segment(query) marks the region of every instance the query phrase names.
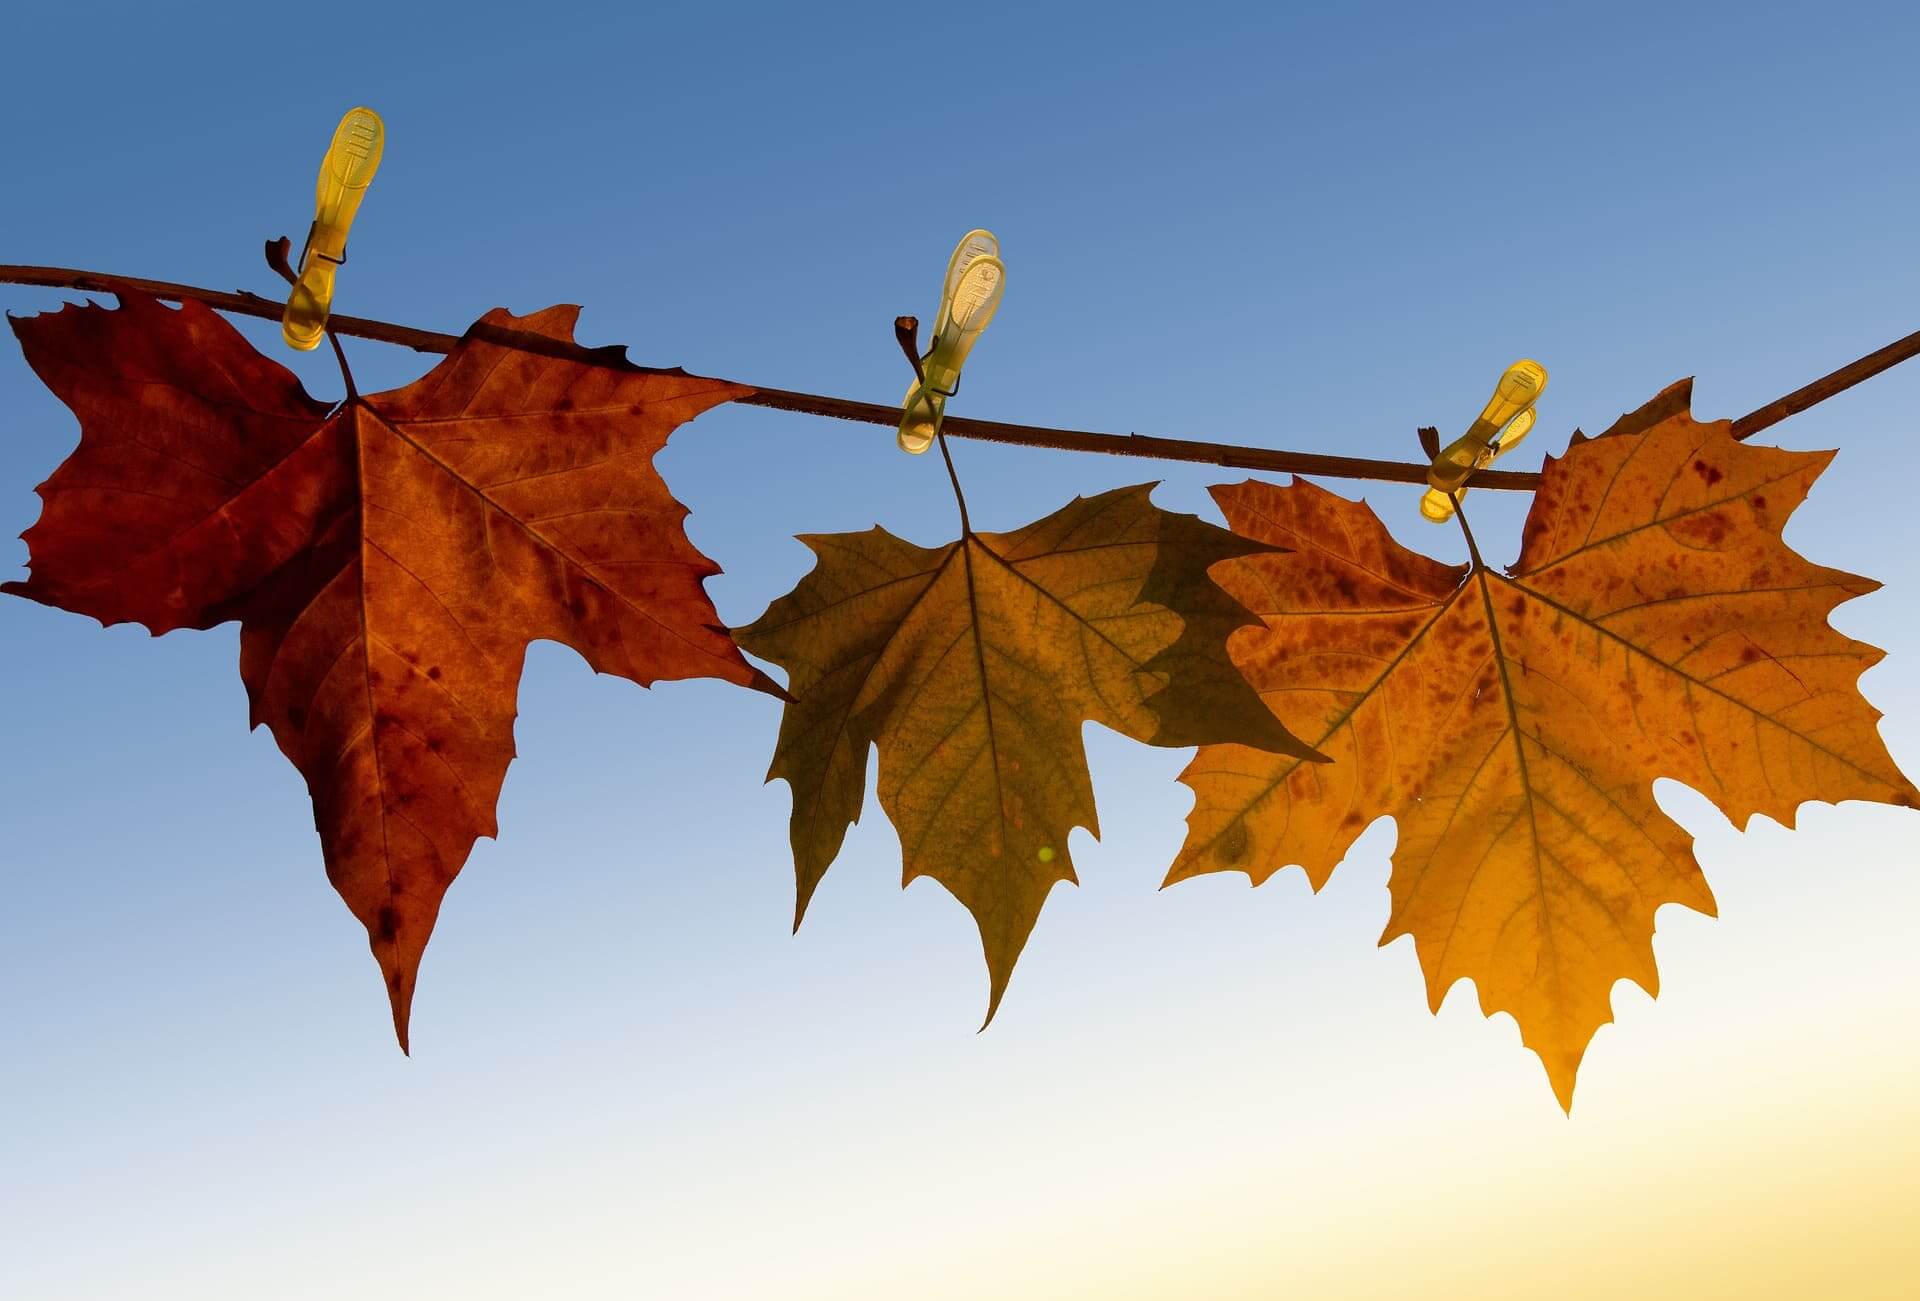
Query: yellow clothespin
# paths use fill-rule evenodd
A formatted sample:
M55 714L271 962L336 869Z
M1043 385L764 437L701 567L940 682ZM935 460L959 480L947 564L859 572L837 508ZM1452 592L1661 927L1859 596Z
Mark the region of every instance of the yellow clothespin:
M945 400L958 391L961 371L975 341L991 321L1004 292L1004 269L995 235L978 228L962 237L950 258L929 352L918 361L916 381L906 394L897 439L902 450L917 455L931 447L943 421Z
M311 351L320 343L331 308L337 267L345 263L348 234L363 197L381 162L385 128L379 115L365 106L349 109L337 127L319 173L315 215L300 262L299 273L283 315L283 338L292 348Z
M1428 521L1444 523L1454 515L1456 496L1464 494L1469 476L1512 450L1530 431L1536 420L1534 404L1549 382L1546 369L1534 360L1521 359L1507 368L1488 403L1468 431L1434 456L1428 475L1429 488L1420 501L1420 512Z

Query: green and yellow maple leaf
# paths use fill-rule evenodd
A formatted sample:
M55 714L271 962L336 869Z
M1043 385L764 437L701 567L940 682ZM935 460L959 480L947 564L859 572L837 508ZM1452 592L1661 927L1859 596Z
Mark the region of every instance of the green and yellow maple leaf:
M1178 747L1228 739L1304 761L1319 758L1265 711L1226 653L1226 638L1253 617L1207 577L1214 563L1270 548L1150 503L1150 483L1083 499L1008 535L972 533L942 548L919 547L882 530L801 538L820 557L815 570L736 637L742 648L788 669L790 693L769 778L787 779L793 790L791 833L798 883L796 925L863 802L869 749L879 749L878 797L902 839L905 881L928 875L944 884L975 915L992 980L989 1019L1053 884L1075 879L1067 841L1076 825L1098 834L1094 800L1078 729L1089 719L1150 744Z

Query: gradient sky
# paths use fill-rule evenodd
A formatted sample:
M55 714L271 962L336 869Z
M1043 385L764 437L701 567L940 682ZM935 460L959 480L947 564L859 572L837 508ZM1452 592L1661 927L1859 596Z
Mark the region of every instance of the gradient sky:
M1410 943L1380 948L1393 824L1376 823L1318 897L1290 870L1255 892L1237 875L1155 889L1183 834L1185 755L1086 730L1105 840L1074 839L1082 886L1055 890L991 1030L974 924L935 883L899 890L898 840L873 801L794 937L785 785L763 786L778 705L712 682L637 689L544 642L530 651L498 842L481 842L448 899L418 987L411 1060L397 1052L365 934L326 884L304 785L265 732L248 733L234 627L162 638L0 598L0 1296L24 1298L1052 1298L1897 1296L1918 1275L1920 815L1866 804L1806 806L1792 831L1761 817L1740 835L1701 796L1663 782L1660 799L1693 834L1722 916L1660 913L1660 1000L1622 984L1565 1117L1509 1018L1483 1019L1466 984L1430 1016ZM969 415L1410 458L1417 424L1462 428L1513 357L1539 357L1554 376L1522 466L1692 373L1701 417L1736 416L1920 325L1920 13L1910 5L1506 8L1049 7L1045 14L916 6L280 6L20 4L0 12L9 115L0 257L275 293L260 241L305 232L316 164L344 108L378 107L390 139L341 278L340 310L454 331L488 308L583 302L582 341L747 382L893 402L906 383L891 318L932 312L947 251L970 225L999 232L1010 288L953 409ZM659 462L724 574L710 585L723 618L744 624L810 566L791 534L884 526L931 545L956 526L939 460L899 455L889 430L725 407L681 431ZM1896 760L1920 772L1920 361L1770 431L1782 446L1843 449L1787 532L1804 554L1885 581L1835 622L1890 654L1862 680ZM1204 468L955 444L977 527L1016 527L1082 492L1160 478L1159 503L1211 516ZM77 426L0 339L0 537L20 533ZM1458 559L1459 535L1418 521L1413 488L1333 482L1375 504L1403 540ZM1483 491L1470 502L1490 559L1511 560L1524 502ZM406 382L428 362L390 346L347 342L363 390ZM258 322L245 332L327 397L340 391L327 354L292 355ZM0 306L24 315L72 296L0 286Z

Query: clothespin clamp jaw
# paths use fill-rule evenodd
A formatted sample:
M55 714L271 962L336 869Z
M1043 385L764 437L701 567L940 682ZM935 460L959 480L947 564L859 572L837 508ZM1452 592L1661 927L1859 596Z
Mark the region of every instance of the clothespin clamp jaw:
M283 315L283 338L293 348L312 351L321 341L332 305L337 268L345 263L348 234L364 195L382 160L385 125L371 108L357 107L348 111L337 127L318 174L316 212L300 261L298 274Z
M1514 449L1531 430L1536 420L1535 402L1548 384L1548 372L1537 361L1521 359L1507 368L1489 401L1467 432L1434 455L1428 474L1429 488L1420 501L1421 516L1432 522L1443 523L1452 518L1457 497L1464 493L1471 475Z
M923 453L934 443L943 421L945 401L958 392L962 370L974 343L992 320L1004 291L1004 264L1000 261L998 241L989 231L975 229L962 237L949 260L934 335L927 354L916 358L911 333L903 334L903 344L915 365L916 379L905 395L897 440L901 449L912 454Z

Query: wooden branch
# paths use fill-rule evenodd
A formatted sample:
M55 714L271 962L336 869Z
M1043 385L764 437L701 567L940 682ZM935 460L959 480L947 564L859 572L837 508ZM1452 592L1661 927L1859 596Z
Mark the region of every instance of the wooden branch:
M1813 406L1920 353L1920 331L1916 331L1828 374L1733 421L1733 437L1743 440L1789 417Z
M1135 434L1118 435L948 416L942 427L951 436L1031 447L1199 463L1269 473L1291 473L1418 484L1426 482L1428 465ZM229 293L186 285L62 268L0 264L0 282L107 294L129 289L170 301L196 301L220 311L271 320L280 320L284 304L245 292ZM1920 330L1733 421L1733 436L1742 440L1920 353ZM817 416L890 426L899 423L899 406L761 387L736 402ZM492 343L584 363L634 371L653 370L631 362L619 346L588 348L510 329L476 324L469 332ZM329 317L328 328L336 333L442 354L452 351L460 336L339 314ZM1537 472L1482 470L1472 477L1474 488L1531 491L1541 482Z

